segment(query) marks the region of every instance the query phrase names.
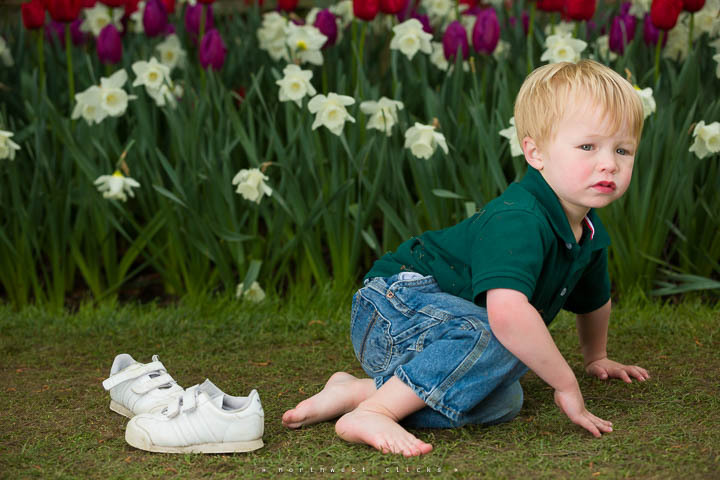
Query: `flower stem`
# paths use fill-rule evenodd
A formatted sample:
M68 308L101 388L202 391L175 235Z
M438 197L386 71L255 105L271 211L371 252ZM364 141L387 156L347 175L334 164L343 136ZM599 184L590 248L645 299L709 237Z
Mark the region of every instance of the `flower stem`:
M689 32L688 37L688 41L689 51L692 51L692 45L694 25L694 12L691 12L690 15Z
M44 34L39 28L37 31L37 38L38 60L39 76L41 92L45 90L45 79L44 56Z
M70 103L71 109L73 104L75 95L74 80L72 62L71 41L70 24L65 22L65 42L67 65L68 88L69 90Z
M659 68L660 52L665 32L664 30L660 29L656 46L655 56L654 71L654 78L655 88L657 88L657 84L659 76Z
M527 73L529 74L533 69L533 44L534 28L536 9L536 3L532 1L531 5L529 22L527 40Z

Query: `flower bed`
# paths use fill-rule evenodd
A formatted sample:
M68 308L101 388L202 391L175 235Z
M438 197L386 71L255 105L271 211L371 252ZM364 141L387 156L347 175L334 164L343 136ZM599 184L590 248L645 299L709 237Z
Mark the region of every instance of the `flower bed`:
M630 190L622 199L601 212L612 235L611 274L617 288L648 291L661 282L665 292L716 285L720 252L720 178L717 167L720 144L719 0L688 3L681 12L674 1L599 2L455 2L450 0L338 2L298 11L297 2L281 1L277 10L255 4L217 13L211 1L190 5L170 0L135 2L105 0L84 8L77 0L47 0L48 14L39 0L23 4L22 21L3 27L0 47L2 108L0 112L0 203L0 280L6 297L18 307L33 299L59 307L74 289L88 289L95 299L104 299L158 277L166 293L191 295L223 289L262 299L265 290L276 293L313 284L355 282L375 258L409 236L461 221L496 196L526 168L513 130L513 99L526 73L542 63L594 58L623 73L637 88L646 106L646 123ZM678 287L672 278L691 282Z

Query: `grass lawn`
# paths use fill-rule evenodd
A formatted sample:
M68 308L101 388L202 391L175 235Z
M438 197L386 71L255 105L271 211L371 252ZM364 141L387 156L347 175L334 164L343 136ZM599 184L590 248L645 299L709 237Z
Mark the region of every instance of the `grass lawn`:
M341 369L362 376L348 339L350 296L318 292L310 297L252 305L222 299L174 306L136 305L88 307L71 314L52 314L33 308L17 313L0 305L0 478L183 478L210 477L249 478L283 476L334 478L388 477L529 478L720 478L720 308L689 301L671 306L621 299L613 315L609 345L610 358L647 367L653 377L645 383L604 382L584 375L572 317L564 314L556 319L551 329L558 345L575 370L590 411L613 422L615 431L598 440L574 425L554 405L550 388L531 372L522 379L526 401L520 416L508 424L486 428L473 426L452 430L412 430L435 448L428 456L411 459L381 454L367 446L348 444L336 437L331 421L293 431L281 427L281 413L322 387L330 374ZM265 447L252 453L231 455L177 455L146 453L129 447L124 440L125 419L108 409L109 395L101 388L116 353L126 352L145 363L156 353L181 385L190 386L209 378L228 394L246 395L252 387L259 390L265 411Z

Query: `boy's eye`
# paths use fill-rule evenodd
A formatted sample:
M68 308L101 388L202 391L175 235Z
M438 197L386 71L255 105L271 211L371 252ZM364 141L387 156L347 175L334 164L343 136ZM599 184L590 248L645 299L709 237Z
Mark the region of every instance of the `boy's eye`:
M623 148L617 148L616 151L617 154L624 155L629 155L630 153L629 151Z
M593 148L594 147L590 144L583 144L585 145L581 145L580 148L585 151L591 151Z

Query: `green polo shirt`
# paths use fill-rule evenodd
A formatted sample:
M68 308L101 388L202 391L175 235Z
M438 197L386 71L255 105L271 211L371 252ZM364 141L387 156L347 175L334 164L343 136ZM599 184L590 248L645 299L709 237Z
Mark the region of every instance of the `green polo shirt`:
M608 273L607 250L610 239L598 216L592 209L584 221L582 239L577 243L558 197L537 170L530 168L521 181L511 184L503 194L489 203L475 215L449 228L426 232L401 244L396 251L387 253L375 262L365 278L388 277L403 271L411 271L435 277L441 290L485 306L485 294L489 289L502 288L517 290L524 293L548 325L562 308L576 313L588 313L604 305L610 297L610 285Z

